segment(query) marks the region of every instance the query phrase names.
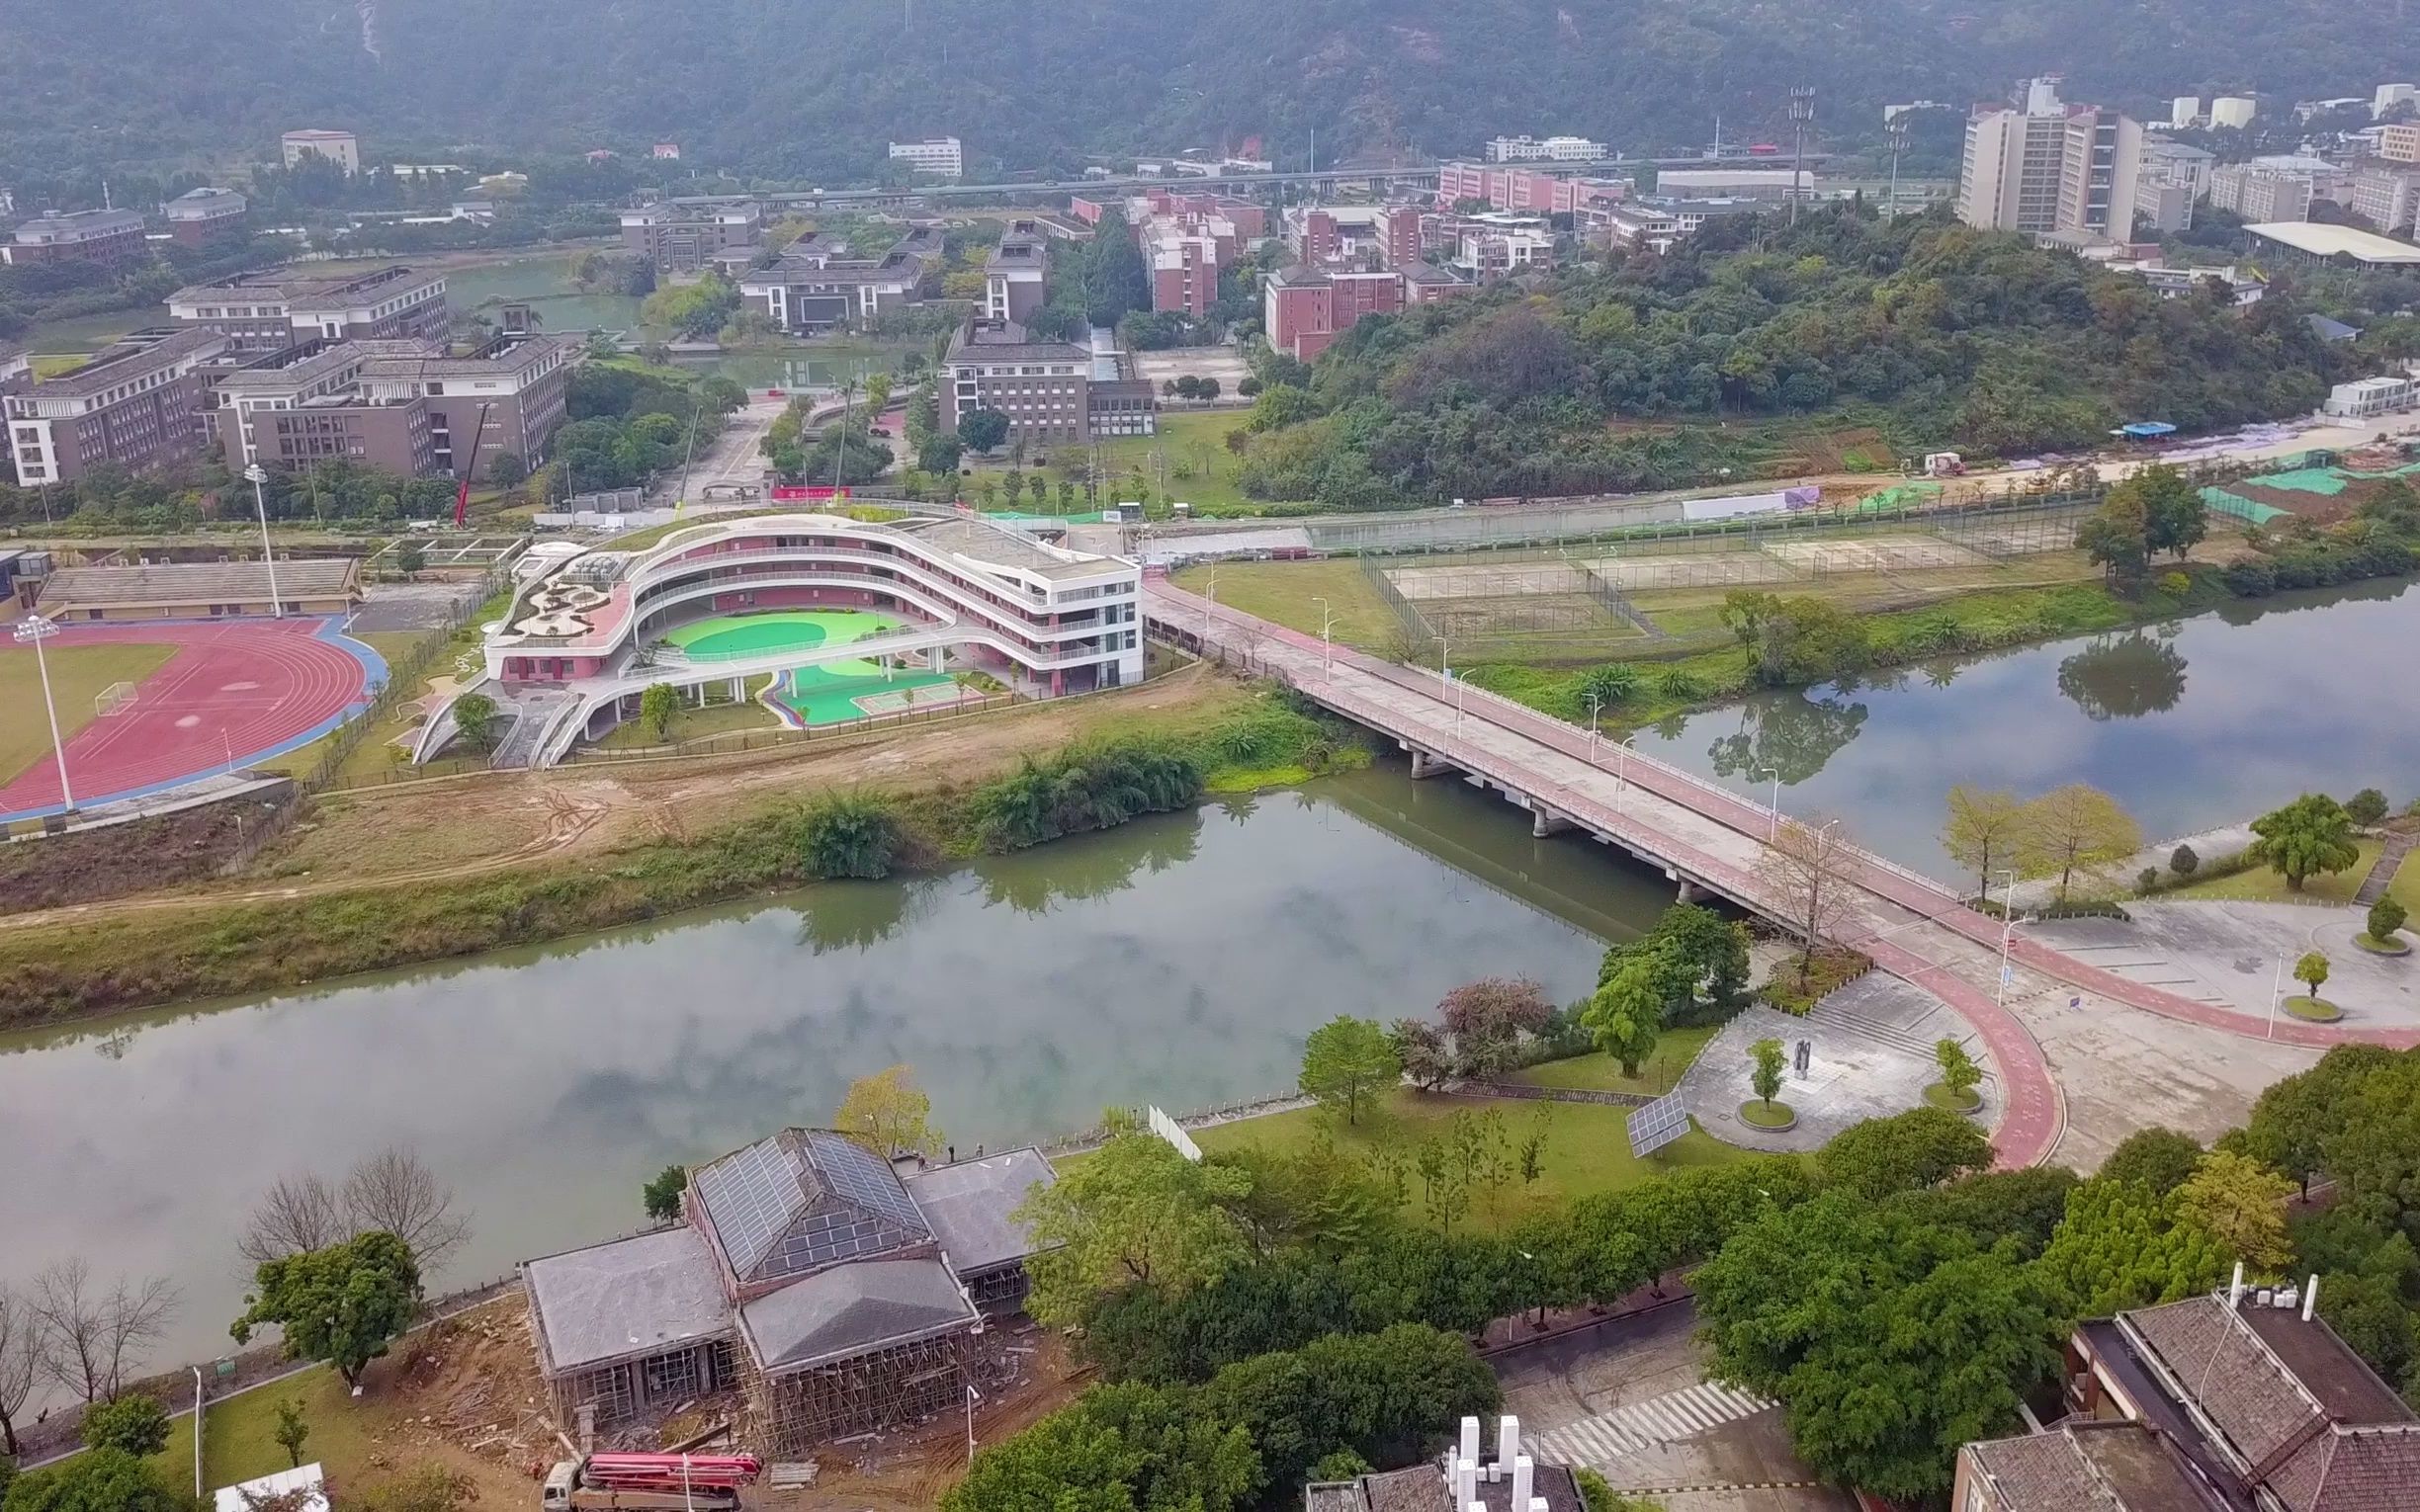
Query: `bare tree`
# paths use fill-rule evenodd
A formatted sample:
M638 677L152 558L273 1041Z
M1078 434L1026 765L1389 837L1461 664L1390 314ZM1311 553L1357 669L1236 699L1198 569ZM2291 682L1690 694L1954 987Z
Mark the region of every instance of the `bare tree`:
M356 1164L342 1191L342 1210L353 1232L383 1231L396 1234L411 1251L425 1277L470 1237L468 1218L453 1213L454 1195L412 1151L402 1146L389 1146Z
M1836 930L1847 915L1851 896L1847 877L1851 862L1851 844L1839 835L1837 820L1814 826L1794 819L1783 819L1759 865L1758 874L1786 921L1802 936L1801 975L1810 967L1817 941Z
M238 1251L248 1267L255 1269L274 1260L319 1249L351 1236L336 1191L317 1174L303 1173L278 1179L254 1209L237 1240Z
M43 1325L30 1298L6 1288L0 1288L0 1451L13 1458L22 1453L13 1424L30 1399L42 1359Z
M136 1287L121 1277L106 1289L93 1280L87 1263L80 1258L52 1264L36 1278L31 1306L41 1325L41 1352L43 1371L66 1389L80 1392L87 1403L118 1396L130 1371L164 1333L177 1302L177 1292L165 1278L149 1278Z

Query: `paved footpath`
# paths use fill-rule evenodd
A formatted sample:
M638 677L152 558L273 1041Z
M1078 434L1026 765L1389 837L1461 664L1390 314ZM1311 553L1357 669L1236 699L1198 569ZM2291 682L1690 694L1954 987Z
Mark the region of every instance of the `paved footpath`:
M1740 899L1772 908L1774 887L1757 873L1774 817L1770 808L1638 752L1591 739L1588 732L1481 689L1401 667L1212 603L1154 576L1145 585L1149 622L1240 658L1254 670L1282 678L1340 713L1412 741L1454 767L1523 793L1557 812L1687 870ZM2000 996L2002 924L1966 906L1955 891L1870 853L1844 847L1853 893L1836 936L1873 958L1876 966L1937 995L1971 1024L1996 1062L2008 1100L1994 1139L1999 1165L2018 1168L2046 1160L2062 1136L2065 1115L2059 1088L2033 1036ZM2082 963L2017 930L2007 942L2011 1001L2058 995L2081 1005L2129 1007L2236 1034L2313 1047L2360 1041L2400 1047L2420 1043L2420 1031L2365 1032L2297 1023L2281 1025L2132 981Z

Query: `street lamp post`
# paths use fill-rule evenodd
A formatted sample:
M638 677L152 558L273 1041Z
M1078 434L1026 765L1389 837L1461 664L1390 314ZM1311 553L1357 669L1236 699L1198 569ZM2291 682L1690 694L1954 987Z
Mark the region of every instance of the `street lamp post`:
M265 469L256 462L246 466L242 475L253 484L264 554L264 561L267 567L274 619L283 619L283 604L277 580L273 551L265 508L264 484L268 475Z
M1772 781L1772 796L1769 809L1769 844L1777 841L1777 831L1780 812L1778 805L1778 789L1780 785L1780 775L1776 767L1753 768L1749 774L1751 781L1770 776Z
M1448 660L1449 652L1447 637L1442 634L1436 634L1431 637L1439 644L1440 692L1441 697L1451 690L1451 677Z
M1601 696L1594 691L1588 695L1590 712L1590 736L1589 759L1592 766L1596 765L1598 761L1597 749L1599 733L1599 715L1601 704Z
M2003 1005L2010 974L2010 953L2014 914L2013 887L2018 875L2016 869L2002 869L1999 873L2005 880L2003 889L2003 931L2001 945L2001 965L1995 1002Z
M75 809L51 687L46 670L46 658L42 642L58 632L59 625L37 614L29 616L15 627L14 637L19 644L30 644L35 648L58 771L64 810L71 812Z
M1621 813L1626 787L1626 770L1627 756L1638 732L1634 730L1617 744L1617 779L1615 808L1617 815Z
M1322 597L1314 597L1313 601L1321 607L1323 612L1323 627L1321 631L1323 650L1323 671L1331 670L1332 666L1331 643L1331 632L1333 622L1333 615L1329 599Z

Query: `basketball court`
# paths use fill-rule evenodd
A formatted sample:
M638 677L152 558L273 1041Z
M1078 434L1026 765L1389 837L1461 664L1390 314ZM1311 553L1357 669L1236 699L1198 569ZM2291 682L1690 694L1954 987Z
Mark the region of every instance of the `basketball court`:
M370 700L387 678L386 664L374 649L340 635L338 622L323 617L281 620L65 625L43 646L46 652L101 645L170 647L166 662L139 680L119 680L92 698L86 722L65 741L69 785L80 809L153 794L300 748L336 728ZM63 806L56 757L45 747L38 761L0 787L0 822L54 813ZM0 712L1 718L42 722L45 717L38 698Z

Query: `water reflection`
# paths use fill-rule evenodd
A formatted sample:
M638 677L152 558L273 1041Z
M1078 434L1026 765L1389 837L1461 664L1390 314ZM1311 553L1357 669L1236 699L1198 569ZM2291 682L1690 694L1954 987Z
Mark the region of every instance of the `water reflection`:
M2177 629L2168 627L2160 636L2140 630L2101 637L2059 663L2057 689L2091 719L2136 718L2174 709L2185 695L2187 663L2172 641Z
M1840 685L1766 694L1640 731L1638 747L1764 799L1772 768L1783 774L1785 809L1841 815L1859 838L1897 860L1945 878L1955 871L1938 844L1945 794L1960 781L2029 795L2079 780L2113 793L2153 837L2170 838L2242 819L2306 791L2420 791L2420 764L2408 648L2420 641L2420 596L2400 581L2228 603L2221 612L2171 625L1927 664L1888 687Z

